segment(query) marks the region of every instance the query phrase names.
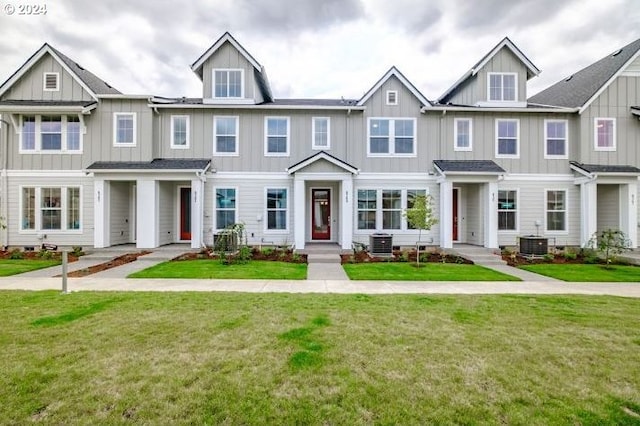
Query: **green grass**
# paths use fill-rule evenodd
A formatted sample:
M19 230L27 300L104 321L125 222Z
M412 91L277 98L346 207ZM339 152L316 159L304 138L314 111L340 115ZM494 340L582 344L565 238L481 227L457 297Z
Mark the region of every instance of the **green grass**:
M413 263L382 262L378 263L366 263L346 264L342 265L351 280L385 280L408 281L521 281L518 278L479 266L475 265L434 263L422 263L420 267L416 267Z
M0 402L0 424L125 424L491 424L638 424L640 409L640 300L599 296L468 296L191 293L76 293L3 291L0 298Z
M613 265L606 269L604 265L590 264L538 264L534 265L519 266L522 269L565 281L574 282L640 282L640 267L625 265Z
M224 279L278 279L301 280L306 279L307 265L272 261L253 261L246 263L225 265L217 260L189 260L185 261L173 261L165 262L130 275L129 278L181 278Z
M26 272L58 265L60 262L56 260L42 260L20 259L0 259L0 277L9 276Z

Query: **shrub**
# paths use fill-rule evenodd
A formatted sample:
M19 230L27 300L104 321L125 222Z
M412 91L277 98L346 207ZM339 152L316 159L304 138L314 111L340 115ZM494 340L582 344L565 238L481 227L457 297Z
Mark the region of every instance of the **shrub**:
M237 260L241 261L242 262L247 262L251 260L252 256L252 251L250 247L248 246L241 246L238 252L237 256Z
M543 257L544 261L548 262L552 262L554 259L554 255L550 253L546 253Z
M9 258L15 260L23 259L24 257L24 253L21 251L17 249L15 249L11 251Z
M260 249L262 250L261 251L262 255L267 256L273 255L274 249L270 247L264 247Z
M42 250L38 252L38 256L42 259L44 259L48 260L53 258L53 253L50 251L46 250Z
M569 249L566 249L563 254L563 257L567 260L573 260L577 259L577 253Z
M72 248L72 252L71 252L74 256L79 257L83 255L84 255L84 253L81 246L73 246Z

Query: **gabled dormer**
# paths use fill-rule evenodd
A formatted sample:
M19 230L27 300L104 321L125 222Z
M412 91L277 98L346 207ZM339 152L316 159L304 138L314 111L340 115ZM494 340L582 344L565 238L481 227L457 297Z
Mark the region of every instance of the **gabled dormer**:
M468 71L438 99L438 103L470 106L491 107L526 107L527 94L526 89L527 81L541 72L517 47L509 38L506 37Z
M263 102L269 102L273 100L265 70L246 49L233 38L230 33L226 32L190 67L196 73L203 83L203 102L211 104L217 103L226 104L259 104Z

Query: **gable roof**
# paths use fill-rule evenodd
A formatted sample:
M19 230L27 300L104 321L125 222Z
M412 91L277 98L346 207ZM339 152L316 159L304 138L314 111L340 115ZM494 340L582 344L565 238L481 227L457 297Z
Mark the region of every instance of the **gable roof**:
M352 165L330 154L325 151L319 151L319 152L287 168L288 174L292 174L320 160L324 160L337 166L353 174L358 174L359 169Z
M502 48L508 48L523 64L527 69L527 80L537 75L541 72L508 37L505 37L491 50L475 64L458 80L437 99L438 103L443 103L462 85L470 78L475 76Z
M0 97L26 73L46 54L50 54L96 101L99 95L114 94L122 94L119 91L95 75L82 67L77 63L47 43L44 43L42 47L35 52L25 63L0 86Z
M640 54L640 38L620 49L547 88L528 99L528 103L566 107L580 108L580 114L598 96L626 67L631 62Z
M392 66L374 86L368 91L364 95L357 103L358 107L364 105L375 92L388 80L392 77L396 77L424 106L429 106L433 105L432 102L427 99L395 66Z

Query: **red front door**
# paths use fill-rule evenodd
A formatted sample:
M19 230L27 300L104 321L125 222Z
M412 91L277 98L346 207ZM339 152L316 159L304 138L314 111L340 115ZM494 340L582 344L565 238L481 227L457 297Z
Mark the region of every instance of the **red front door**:
M452 227L453 225L452 232L452 241L458 241L458 189L454 187L452 196L453 200L452 201L452 222L453 220Z
M330 189L312 189L312 213L311 217L312 221L312 240L329 240L331 237L330 222L330 214L331 210L330 205Z
M185 187L180 188L180 240L191 240L191 188Z

